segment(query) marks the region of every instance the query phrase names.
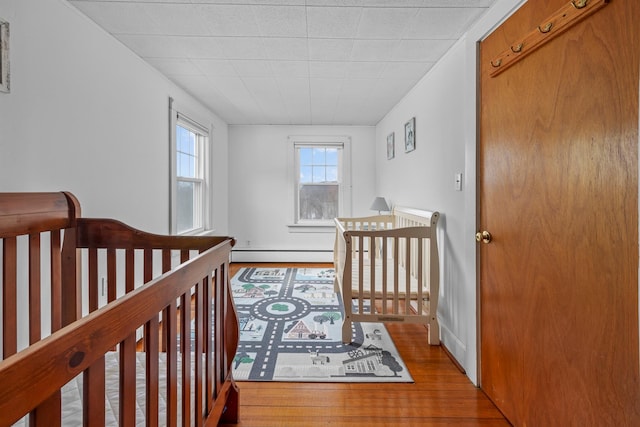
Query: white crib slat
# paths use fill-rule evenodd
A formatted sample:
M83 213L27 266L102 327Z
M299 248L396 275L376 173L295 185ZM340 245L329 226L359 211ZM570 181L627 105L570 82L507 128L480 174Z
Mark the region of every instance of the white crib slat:
M397 313L399 305L399 274L398 261L400 257L399 250L400 246L399 238L395 236L394 241L394 255L393 257L394 269L393 298L393 313Z
M387 306L388 284L388 276L387 278L388 270L388 266L387 262L388 256L387 257L388 250L387 246L388 238L382 237L382 246L381 250L382 252L381 257L383 261L382 268L382 314L387 314L388 310Z
M364 292L363 280L364 280L363 268L365 255L364 250L365 246L364 241L364 236L358 236L358 270L360 273L358 276L358 313L361 314L364 312L364 300L363 296Z
M405 240L405 257L406 261L405 270L405 288L407 296L411 295L411 271L413 267L412 260L412 254L411 247L413 239L407 237ZM405 313L410 313L410 303L411 299L408 297L404 299L405 307Z

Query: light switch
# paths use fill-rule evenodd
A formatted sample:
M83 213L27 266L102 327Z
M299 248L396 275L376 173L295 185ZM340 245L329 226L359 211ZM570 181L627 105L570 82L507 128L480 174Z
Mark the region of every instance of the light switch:
M462 173L456 173L455 176L455 190L458 191L462 191Z

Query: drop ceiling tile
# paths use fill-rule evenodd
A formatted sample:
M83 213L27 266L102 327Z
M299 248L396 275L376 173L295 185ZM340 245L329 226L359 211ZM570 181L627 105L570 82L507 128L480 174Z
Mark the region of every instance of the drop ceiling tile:
M253 59L266 59L265 50L263 42L263 39L256 37L218 37L216 39L220 46L226 58L231 59Z
M353 48L354 41L349 39L308 39L309 49L309 59L313 61L315 60L324 61L344 61L350 59Z
M401 40L396 51L391 55L393 61L406 61L435 62L455 43L455 40Z
M349 62L347 68L347 77L352 78L363 78L367 79L372 78L378 78L385 69L385 62Z
M418 80L435 64L431 62L388 62L385 67L381 75L382 79L399 79Z
M278 77L287 78L307 78L309 75L309 67L308 62L304 61L270 61L271 68L274 76Z
M185 58L184 46L182 42L182 37L158 35L118 35L117 39L134 51L138 55L144 58L148 57L161 58Z
M379 80L375 79L348 79L343 82L340 95L340 100L344 102L349 102L346 100L355 99L357 104L364 103L373 89L374 89Z
M210 80L214 89L221 93L242 111L260 111L256 103L249 91L247 89L242 79L235 77L223 77Z
M202 74L200 70L188 59L155 58L148 58L147 62L166 75L198 75Z
M362 6L364 0L306 0L306 5L308 6L331 7L329 6L343 7L347 7L352 6L356 7L358 6Z
M298 6L256 6L252 8L255 20L259 27L262 36L271 37L306 37L307 33L305 14L305 8Z
M365 8L362 13L362 17L359 24L356 37L367 39L401 39L406 29L407 23L418 13L418 9L412 8Z
M205 22L208 33L215 36L242 36L246 37L253 36L259 36L260 32L258 25L253 13L252 6L246 5L232 5L226 4L222 5L214 4L197 4L202 22Z
M334 79L314 78L310 80L310 94L313 100L327 99L332 100L335 102L340 94L344 79Z
M309 80L301 78L288 78L286 79L280 78L276 81L281 94L286 103L293 102L302 103L306 103L308 104L310 96L309 91Z
M201 18L200 7L195 5L187 4L175 4L161 3L153 4L150 3L142 5L146 13L159 27L163 34L176 35L208 35L207 27Z
M269 37L262 40L263 45L266 58L274 60L308 60L308 51L307 40L304 38L285 38Z
M432 8L430 9L421 9L409 22L407 30L404 38L415 39L458 39L466 30L466 29L484 13L485 9L479 8Z
M458 7L462 8L467 7L487 7L496 1L494 0L360 0L362 6L377 7L418 7L423 8ZM323 0L315 0L319 2Z
M243 77L272 77L273 75L269 62L265 60L231 60L230 62L236 71L238 76Z
M224 51L225 47L223 39L209 36L202 37L196 36L198 37L182 37L178 38L184 50L184 55L189 58L216 59L226 58L226 56Z
M346 77L347 73L348 62L344 61L311 61L309 64L309 76L312 78L321 78L342 79Z
M144 4L136 3L112 3L84 2L73 2L74 6L89 17L100 26L109 32L115 34L161 34L161 29L156 22L152 20L148 14Z
M308 37L317 38L354 38L362 12L362 8L340 7L307 7L307 15Z
M350 124L374 124L400 100L494 0L90 0L69 0L72 4L196 97L230 123L241 124L279 123Z
M196 67L200 70L202 74L209 76L216 77L228 77L237 76L237 72L230 62L231 61L220 59L194 59L192 61L195 67Z
M387 61L394 56L394 51L400 42L396 40L355 40L351 57L352 61Z

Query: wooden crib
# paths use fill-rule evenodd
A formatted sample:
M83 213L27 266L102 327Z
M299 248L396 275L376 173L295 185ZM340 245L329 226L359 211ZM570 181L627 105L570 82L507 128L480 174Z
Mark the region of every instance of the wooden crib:
M231 364L237 347L238 323L229 289L229 255L235 240L228 237L183 237L148 234L112 220L81 218L79 201L70 193L0 193L0 235L2 307L2 355L0 366L0 426L11 426L29 413L29 426L83 425L87 426L178 425L216 425L221 421L236 422L238 417L238 391L231 374ZM68 401L75 394L79 399Z
M423 323L428 326L428 340L431 345L440 345L440 334L437 313L439 286L439 262L437 236L437 224L440 213L396 206L391 214L357 218L335 218L336 236L334 251L334 263L336 272L335 289L343 299L345 313L342 333L345 344L351 342L352 332L352 322L404 322ZM378 300L381 306L379 311L374 310L374 300Z

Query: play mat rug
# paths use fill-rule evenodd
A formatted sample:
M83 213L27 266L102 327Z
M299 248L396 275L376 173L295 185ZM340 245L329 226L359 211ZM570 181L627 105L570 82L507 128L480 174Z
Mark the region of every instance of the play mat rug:
M413 382L409 373L384 325L377 323L353 323L353 342L348 345L342 344L341 335L343 310L340 301L333 289L334 270L317 268L242 268L232 279L232 290L240 323L240 342L234 361L233 375L236 380L261 381L332 382Z

